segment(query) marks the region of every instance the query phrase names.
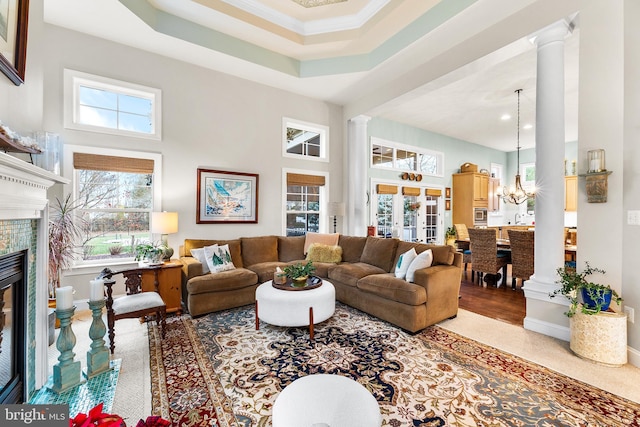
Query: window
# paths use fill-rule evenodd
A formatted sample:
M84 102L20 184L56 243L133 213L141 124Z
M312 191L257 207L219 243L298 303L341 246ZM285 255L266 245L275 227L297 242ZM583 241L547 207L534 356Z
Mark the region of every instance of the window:
M530 192L535 191L535 169L536 171L535 163L529 163L525 164L522 164L520 173L521 175L521 182L523 187L525 191ZM525 213L529 215L533 215L535 210L535 198L531 198L527 200L526 204L522 204L525 206Z
M412 187L402 187L403 203L403 229L402 240L414 242L420 240L418 233L418 217L420 212L421 204L419 200L420 193L420 188Z
M377 234L379 237L390 238L393 236L394 219L394 196L398 191L397 186L393 185L379 184L376 186L377 204L376 218Z
M403 171L411 171L426 175L439 176L443 176L443 169L444 157L443 153L412 147L404 146L400 144L389 141L385 141L378 138L371 137L371 167Z
M161 91L157 89L79 72L72 70L65 70L65 127L73 129L84 130L154 139L161 140Z
M89 151L102 151L110 154L95 154L80 150L71 146L69 156L73 165L74 199L77 206L76 216L81 220L83 230L76 264L93 263L107 264L132 260L133 250L137 244L154 240L150 230L150 218L155 206L159 205L159 189L155 182L159 182L160 154L153 154L93 149ZM137 154L141 156L131 157Z
M295 173L286 173L286 227L285 236L295 236L304 235L308 232L320 232L321 228L321 208L324 202L324 188L326 180L325 176L310 175Z
M328 161L329 157L328 154L329 150L328 145L329 131L327 127L319 125L297 121L291 119L283 118L283 155L286 157L303 157L310 160L317 160Z
M377 144L372 144L372 165L375 165L376 167L389 168L393 168L393 154L394 150L392 148Z
M442 194L441 190L437 189L427 188L425 191L425 242L430 243L436 243L439 237L438 234L439 229L438 226L440 222L439 204L441 199Z

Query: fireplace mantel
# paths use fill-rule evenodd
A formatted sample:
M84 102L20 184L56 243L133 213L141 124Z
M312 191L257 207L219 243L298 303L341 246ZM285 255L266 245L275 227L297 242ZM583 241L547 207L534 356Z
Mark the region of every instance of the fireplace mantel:
M45 384L48 377L48 359L47 355L48 347L48 298L47 275L48 243L48 205L47 190L56 183L69 184L70 180L45 170L11 155L0 152L0 220L6 221L23 220L35 220L37 224L37 232L35 258L35 307L30 308L35 312L35 336L30 332L26 338L27 347L35 349L35 369L27 369L26 376L31 379L29 383L34 384L37 390Z
M47 189L56 183L69 184L70 180L45 170L6 153L0 152L0 197L2 201L0 208L0 219L4 220L11 219L26 219L31 218L42 219L47 202Z

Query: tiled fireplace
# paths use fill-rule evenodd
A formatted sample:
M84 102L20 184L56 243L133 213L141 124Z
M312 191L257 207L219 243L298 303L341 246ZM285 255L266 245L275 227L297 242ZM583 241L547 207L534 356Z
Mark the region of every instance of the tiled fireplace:
M56 183L69 183L66 179L5 153L0 152L0 260L5 260L4 274L0 263L0 287L4 288L3 327L2 351L6 354L0 353L0 396L16 396L16 391L6 389L17 382L22 383L17 397L18 401L28 400L29 396L47 381L48 318L47 265L47 233L48 211L47 189ZM12 329L21 335L12 340L6 339ZM13 369L20 377L15 381ZM7 364L1 365L5 360L14 361Z

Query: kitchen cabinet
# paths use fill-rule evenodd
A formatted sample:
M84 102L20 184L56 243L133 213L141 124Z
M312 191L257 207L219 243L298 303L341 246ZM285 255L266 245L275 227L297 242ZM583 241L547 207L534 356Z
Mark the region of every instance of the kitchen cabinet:
M573 212L577 211L578 195L578 183L577 176L565 176L565 211L569 212Z
M453 194L452 203L452 218L453 224L465 224L469 227L474 227L474 208L487 208L489 203L489 175L472 172L452 174L452 190Z
M489 177L484 174L474 174L473 178L474 194L474 200L475 206L488 206L488 191Z

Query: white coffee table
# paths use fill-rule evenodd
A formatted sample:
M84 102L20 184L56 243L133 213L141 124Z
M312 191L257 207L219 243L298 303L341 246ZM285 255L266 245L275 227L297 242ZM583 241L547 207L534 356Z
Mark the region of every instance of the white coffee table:
M328 426L333 427L381 427L382 419L378 403L374 397L364 386L349 378L340 375L314 374L297 379L283 389L276 399L273 407L272 418L272 427Z
M289 327L309 326L310 340L314 339L314 330L313 325L329 319L335 313L335 287L329 282L324 279L322 285L316 288L307 290L283 290L274 288L271 280L262 284L256 289L256 330L258 330L260 320L273 325Z

